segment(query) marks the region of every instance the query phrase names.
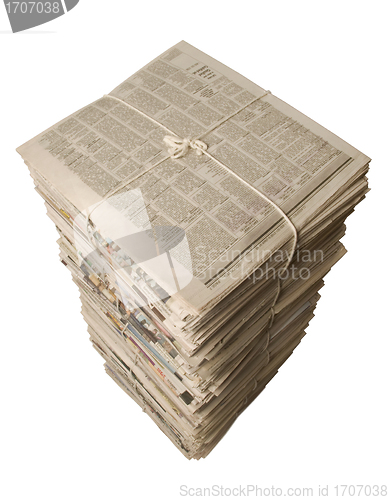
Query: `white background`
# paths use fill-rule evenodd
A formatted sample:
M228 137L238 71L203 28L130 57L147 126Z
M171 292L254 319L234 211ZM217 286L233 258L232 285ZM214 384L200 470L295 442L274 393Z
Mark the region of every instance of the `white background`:
M3 171L1 204L2 272L0 497L5 500L180 498L180 485L191 487L255 485L265 488L313 487L318 499L317 487L328 485L331 499L337 484L388 484L388 271L388 47L388 7L385 1L238 1L202 0L190 1L82 0L72 11L58 19L22 34L12 34L4 8L0 5L1 162ZM182 38L275 94L371 157L370 192L349 219L347 235L343 241L349 252L328 275L316 313L303 342L259 398L245 412L206 460L188 462L140 409L105 374L100 356L92 349L81 314L77 289L58 257L57 234L23 162L14 148L110 90Z

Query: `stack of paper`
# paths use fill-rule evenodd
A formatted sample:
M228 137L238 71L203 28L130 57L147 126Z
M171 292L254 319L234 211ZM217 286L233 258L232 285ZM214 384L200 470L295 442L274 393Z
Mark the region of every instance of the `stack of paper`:
M366 176L369 158L268 92L183 41L143 68L106 96L70 116L19 148L41 195L45 200L49 216L57 226L62 262L69 268L81 294L82 310L93 345L104 358L107 374L130 395L188 458L205 458L238 416L254 400L301 341L317 303L325 274L346 252L340 241L345 231L344 221L368 190Z

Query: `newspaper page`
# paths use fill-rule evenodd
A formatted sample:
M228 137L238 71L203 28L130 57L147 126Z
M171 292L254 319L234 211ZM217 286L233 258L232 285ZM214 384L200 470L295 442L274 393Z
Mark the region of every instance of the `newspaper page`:
M290 229L281 214L263 198L209 157L190 150L183 158L171 159L163 139L168 133L159 123L181 138L198 138L206 144L211 155L281 207L297 228L302 227L331 196L367 162L368 158L322 127L263 89L185 42L180 42L115 88L112 92L60 122L19 148L19 153L59 192L76 207L84 221L93 223L97 235L110 243L112 252L125 248L131 270L126 272L143 276L146 284L151 282L168 309L182 318L203 313L222 299L277 249L291 240ZM148 250L147 239L161 227L162 250ZM136 244L127 246L129 233L137 235Z

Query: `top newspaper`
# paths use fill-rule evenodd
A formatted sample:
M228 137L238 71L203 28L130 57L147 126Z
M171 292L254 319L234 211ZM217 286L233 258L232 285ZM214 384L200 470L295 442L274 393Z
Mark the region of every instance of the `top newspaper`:
M78 111L17 149L28 164L50 183L57 195L78 211L73 223L79 235L92 234L94 247L99 239L110 243L116 289L121 289L124 298L129 284L136 282L139 302L140 297L180 328L209 311L280 248L291 248L292 234L285 218L264 199L210 158L191 149L183 158L171 159L163 138L169 133L159 123L181 138L199 139L207 145L210 154L276 203L288 216L299 231L348 184L368 161L367 157L289 105L182 40L113 90L110 94ZM80 235L78 253L93 253Z

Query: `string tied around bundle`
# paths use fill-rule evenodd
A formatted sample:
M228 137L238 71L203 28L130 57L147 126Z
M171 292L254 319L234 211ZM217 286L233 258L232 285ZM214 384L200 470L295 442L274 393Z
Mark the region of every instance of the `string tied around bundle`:
M207 150L208 146L203 141L199 140L193 140L189 138L181 138L174 136L166 135L163 140L169 148L168 152L171 158L176 159L180 158L186 155L190 149L195 150L197 155L201 155Z
M270 205L279 213L291 230L292 240L292 249L289 253L287 260L280 275L278 276L277 289L271 305L269 318L266 330L266 343L260 354L265 351L267 355L267 364L270 360L270 354L268 349L271 338L271 328L274 322L276 313L275 308L281 292L281 276L289 269L297 248L298 242L298 231L292 220L284 210L267 195L224 162L209 152L207 144L200 140L200 137L205 137L226 122L271 93L270 91L266 91L260 96L255 98L219 121L206 131L201 134L197 139L189 138L181 138L172 130L158 120L149 115L128 102L113 95L105 95L104 97L108 99L114 100L118 103L133 110L152 122L160 128L164 129L169 135L166 135L163 140L168 147L168 153L171 159L179 159L185 156L191 149L195 150L197 155L204 155L217 164L225 171L235 178L242 184L265 200ZM157 162L150 165L149 168L140 171L135 177L125 180L106 194L100 204L119 191L128 184L135 181L158 166L166 160L166 156L162 156ZM96 209L97 205L87 214L88 228L89 226L92 212ZM257 386L256 380L253 391ZM135 366L137 363L137 356L135 359Z

